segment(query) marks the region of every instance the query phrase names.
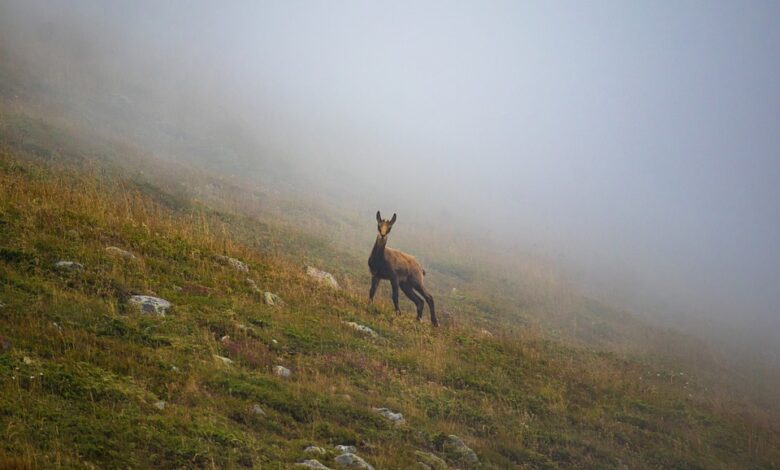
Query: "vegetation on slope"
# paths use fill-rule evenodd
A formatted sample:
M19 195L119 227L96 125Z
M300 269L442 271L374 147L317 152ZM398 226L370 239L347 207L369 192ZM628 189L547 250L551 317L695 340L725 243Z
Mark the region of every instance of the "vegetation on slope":
M0 332L4 346L0 355L0 467L35 468L287 468L307 457L304 447L350 444L376 468L412 468L417 450L431 451L462 467L443 448L444 435L457 434L478 454L482 467L700 468L775 467L780 461L780 435L774 424L740 412L690 372L576 342L552 339L537 323L498 322L517 302L501 294L509 289L440 263L433 277L451 321L439 330L415 321L409 303L403 316L394 316L386 300L371 308L365 306L365 262L323 239L298 231L293 224L257 219L200 202L145 175L126 171L127 160L82 154L52 129L21 142L5 135L0 153ZM158 295L174 303L167 317L144 316L127 298L134 294ZM336 292L309 280L303 271L305 261L335 273L345 289ZM285 300L285 307L266 306L247 282L246 277ZM375 406L402 412L407 423L396 427L375 412ZM236 257L249 265L248 275L218 261L218 254ZM371 327L379 336L374 339L344 325L350 320ZM60 259L83 263L84 270L60 270L53 266ZM135 260L112 256L105 247L117 246L135 253ZM272 374L275 364L290 368L292 376L286 379ZM464 294L446 294L454 276ZM333 451L319 459L333 467ZM545 300L527 301L526 310Z

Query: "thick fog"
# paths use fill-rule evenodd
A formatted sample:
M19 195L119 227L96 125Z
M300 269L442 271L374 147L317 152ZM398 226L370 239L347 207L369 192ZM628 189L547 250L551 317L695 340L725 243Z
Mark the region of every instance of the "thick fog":
M561 265L587 293L612 299L642 313L677 323L716 322L736 334L757 334L777 346L780 334L780 2L203 2L1 1L3 39L10 48L29 49L37 61L53 61L48 70L52 81L96 72L92 87L133 98L134 89L151 90L155 105L171 126L188 125L213 133L238 126L251 143L233 150L223 163L227 172L241 172L251 179L252 169L269 163L301 178L292 182L352 201L366 216L369 225L377 208L410 221L476 232L497 246L536 252ZM77 45L77 59L61 52L67 42ZM60 76L50 70L78 68Z

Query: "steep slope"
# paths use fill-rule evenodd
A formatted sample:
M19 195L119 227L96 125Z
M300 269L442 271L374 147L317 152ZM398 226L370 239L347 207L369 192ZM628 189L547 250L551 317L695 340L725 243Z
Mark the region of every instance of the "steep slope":
M21 141L5 134L0 155L0 394L0 467L287 468L311 456L303 451L308 444L324 447L327 453L313 457L334 468L335 445L356 445L357 453L377 468L410 468L417 464L417 451L433 452L455 467L473 465L449 446L447 436L455 433L476 452L483 468L531 467L730 468L749 466L772 468L780 463L780 437L771 416L760 410L748 414L687 371L578 343L553 339L536 323L501 322L501 314L515 302L499 295L506 287L483 291L486 280L460 278L465 294L441 296L451 320L440 330L415 321L409 305L406 314L396 318L386 301L367 309L362 283L363 261L324 239L299 231L294 224L247 216L208 205L158 183L153 166L145 166L145 174L126 171L131 159L120 146L92 154L52 142L72 142L66 130L36 126L67 137ZM165 317L144 314L128 299L135 294L158 295L174 305ZM310 280L303 271L307 262L335 273L345 289L335 291ZM270 306L247 282L248 277L262 290L279 294L285 306ZM383 407L403 414L406 423L397 426L374 410ZM248 274L224 262L223 254L247 263ZM351 328L346 321L368 326L378 334L376 338ZM84 269L57 269L56 261L78 261ZM112 245L135 254L131 260L105 250ZM293 371L289 379L273 374L277 364ZM447 273L439 273L439 292L446 285Z

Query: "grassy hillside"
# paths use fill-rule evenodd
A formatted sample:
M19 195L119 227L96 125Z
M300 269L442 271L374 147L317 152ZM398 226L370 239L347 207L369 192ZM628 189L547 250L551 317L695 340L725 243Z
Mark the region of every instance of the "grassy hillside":
M690 364L625 352L625 334L655 336L660 334L637 323L631 316L547 290L543 283L530 285L499 273L489 274L445 253L434 255L429 278L447 320L439 330L414 320L411 303L405 302L403 316L393 315L385 287L376 306L367 308L365 260L323 231L324 224L298 204L299 212L238 187L226 192L227 183L191 170L179 184L158 175L180 170L84 133L78 139L66 129L19 114L2 115L0 165L0 468L287 468L310 457L336 469L334 445L356 445L358 454L377 468L415 468L418 451L433 452L458 469L473 466L448 448L446 436L454 433L478 454L481 468L776 468L780 463L780 434L772 411L737 402L704 378L722 371L689 369ZM161 296L174 304L165 317L144 314L127 299L136 294ZM335 292L305 276L306 263L333 272L344 288ZM283 298L285 306L268 306L246 280ZM406 423L396 426L373 410L380 406L402 413ZM234 257L249 265L248 274L224 263L218 255ZM371 327L378 335L372 338L347 326L348 321ZM136 256L129 260L105 250L111 245L130 251ZM81 262L83 269L58 269L56 261ZM324 456L303 453L310 444L328 449ZM288 379L273 374L277 364L293 371Z

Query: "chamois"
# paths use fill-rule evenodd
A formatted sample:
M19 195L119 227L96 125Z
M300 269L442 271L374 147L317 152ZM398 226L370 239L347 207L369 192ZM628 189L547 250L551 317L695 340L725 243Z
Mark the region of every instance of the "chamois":
M374 296L380 280L385 279L391 281L392 291L392 298L396 313L400 313L398 298L399 287L409 299L415 303L417 311L417 321L421 320L425 303L429 305L431 321L434 326L438 326L438 321L436 317L433 297L424 286L425 271L414 257L401 251L390 248L386 248L387 238L393 225L396 221L396 213L389 221L381 219L381 214L377 210L376 217L379 233L368 261L369 268L372 275L371 285L369 293L369 303L373 302Z

